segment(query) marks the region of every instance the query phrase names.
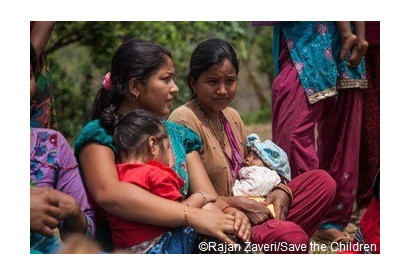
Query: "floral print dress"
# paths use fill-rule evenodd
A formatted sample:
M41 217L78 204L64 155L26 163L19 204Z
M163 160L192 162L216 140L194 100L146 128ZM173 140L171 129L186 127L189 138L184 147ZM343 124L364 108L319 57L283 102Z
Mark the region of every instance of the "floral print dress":
M33 188L50 187L71 196L76 200L85 216L87 223L85 236L93 236L95 231L94 213L87 199L86 195L78 169L78 166L71 149L67 141L59 132L50 129L36 128L31 128L30 159L30 186ZM44 249L42 244L47 243L46 238L38 234L30 234L31 238L30 247L45 253L52 253L53 249ZM56 246L55 240L52 246ZM61 229L62 222L59 224Z

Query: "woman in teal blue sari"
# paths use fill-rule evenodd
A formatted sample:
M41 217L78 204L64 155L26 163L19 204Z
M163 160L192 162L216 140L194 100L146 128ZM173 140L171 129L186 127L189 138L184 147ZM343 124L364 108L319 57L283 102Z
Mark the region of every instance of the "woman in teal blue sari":
M75 154L78 160L86 187L94 203L100 210L107 211L125 220L167 227L171 229L187 225L193 227L196 232L214 237L232 244L232 240L225 234L232 233L244 241L249 239L251 226L245 214L240 211L226 215L222 210L228 205L219 199L213 204L208 203L207 207L215 211L211 211L192 207L158 197L137 186L119 181L115 163L115 157L116 149L112 142L112 134L100 125L99 118L103 111L109 108L115 108L119 118L125 114L135 109L144 109L160 117L169 115L173 99L178 90L174 80L175 72L173 61L170 53L155 43L134 39L124 43L119 47L113 57L111 71L104 79L103 86L98 92L93 109L92 121L85 126L76 141L75 146ZM184 181L184 185L180 191L184 198L188 194L200 191L217 196L208 177L200 159L198 152L202 145L200 138L191 130L183 126L166 121L165 125L171 142L171 166ZM160 247L166 242L167 233L152 247L147 247L140 251L147 252L161 252Z

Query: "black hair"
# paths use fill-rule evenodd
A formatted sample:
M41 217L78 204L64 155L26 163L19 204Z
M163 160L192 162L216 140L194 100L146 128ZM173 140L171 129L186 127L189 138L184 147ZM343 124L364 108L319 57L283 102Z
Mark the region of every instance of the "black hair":
M30 64L34 74L34 72L36 72L38 60L37 62L37 56L34 48L31 42L30 44Z
M160 119L148 111L141 109L137 109L124 116L119 116L112 105L104 111L101 115L100 121L101 125L112 133L113 137L113 143L117 150L117 159L120 159L122 153L136 156L145 152L145 147L144 147L150 136L155 136L162 151L164 147L161 141L168 136L167 135L164 126Z
M228 59L236 69L237 76L239 72L239 61L237 57L236 53L231 45L227 41L220 39L213 38L215 39L209 39L202 42L196 47L192 54L190 62L190 69L187 80L188 81L188 85L191 91L191 97L195 97L193 88L191 85L191 79L197 81L200 75L212 66L217 64L221 64L226 59Z
M148 41L136 39L131 39L120 46L116 51L112 59L111 70L111 74L112 90L108 91L103 87L100 88L94 101L92 113L92 119L99 119L104 110L112 105L117 110L127 96L129 92L128 86L129 81L134 78L143 84L147 83L151 76L158 72L161 66L166 63L166 57L172 58L171 53L156 43Z

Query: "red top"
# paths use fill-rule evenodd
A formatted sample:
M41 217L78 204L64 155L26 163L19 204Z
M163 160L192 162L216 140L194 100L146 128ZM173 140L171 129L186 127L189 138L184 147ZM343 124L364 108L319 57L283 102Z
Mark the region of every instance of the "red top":
M157 161L150 161L147 163L135 163L131 164L127 163L117 165L120 181L132 183L154 194L167 199L175 201L181 200L182 198L180 191L184 183L182 179L178 177L174 170ZM132 222L119 218L107 212L107 216L112 234L114 245L117 248L127 248L151 239L165 232L170 230L169 228L150 225L142 223Z

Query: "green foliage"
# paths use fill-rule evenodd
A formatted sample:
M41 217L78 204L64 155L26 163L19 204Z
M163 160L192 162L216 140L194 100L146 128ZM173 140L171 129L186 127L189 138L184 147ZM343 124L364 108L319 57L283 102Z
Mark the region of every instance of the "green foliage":
M57 22L47 47L47 55L50 60L59 129L67 138L71 144L89 118L94 97L101 84L102 78L110 68L112 55L119 45L132 38L152 40L170 50L173 56L177 77L177 84L180 90L176 97L174 106L178 106L186 102L190 94L186 81L189 68L189 62L193 49L202 41L206 39L216 37L224 39L231 43L238 53L242 65L248 70L248 64L254 63L253 58L260 58L258 73L272 74L273 64L271 64L271 28L256 28L251 26L250 22L225 21L195 22L167 22L163 21L147 22L138 21L134 22L120 22ZM267 106L264 102L260 102L260 106Z
M272 118L271 115L271 109L269 108L263 108L261 109L251 113L247 113L241 114L241 117L245 125L250 124L261 124L270 123Z
M99 77L94 73L98 71L87 56L87 52L86 48L69 46L67 50L58 57L59 62L51 62L52 69L54 94L56 102L58 129L72 145L75 138L84 126L90 119L92 103L94 99L97 86L94 80Z

